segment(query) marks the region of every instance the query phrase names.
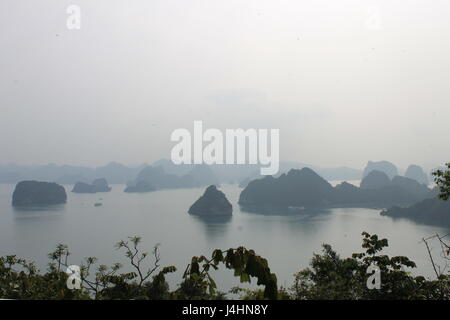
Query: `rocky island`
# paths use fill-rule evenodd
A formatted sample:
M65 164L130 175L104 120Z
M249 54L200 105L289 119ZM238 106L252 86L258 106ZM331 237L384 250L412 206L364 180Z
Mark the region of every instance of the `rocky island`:
M12 205L16 207L23 206L30 206L49 205L62 204L66 202L67 198L66 192L63 186L54 183L35 181L22 181L17 184L13 193L12 200Z
M133 183L130 184L125 190L125 192L144 192L167 189L188 188L201 187L218 183L218 180L211 169L209 165L195 165L187 174L179 175L165 172L164 166L146 166L140 171Z
M426 174L420 166L412 164L407 169L404 176L417 181L422 184L428 185L429 183L428 178Z
M154 191L156 190L152 185L145 181L140 180L142 181L138 181L135 183L130 184L125 188L124 192L129 193L141 193Z
M109 187L107 180L103 178L98 178L100 179L96 179L90 184L82 182L77 182L74 186L72 190L72 192L77 193L92 193L103 192L107 192L111 191L111 187Z
M422 223L434 225L439 225L450 226L450 201L445 201L434 198L430 199L426 199L411 206L407 207L403 207L395 206L381 212L381 215L389 216L395 218L406 218Z
M409 205L433 196L433 192L428 188L414 180L405 177L395 176L391 179L386 173L376 170L370 171L362 181L360 187L355 186L345 182L334 187L310 168L299 169L293 169L277 178L269 176L264 178L251 181L240 195L239 203L244 210L251 211L257 211L263 209L287 209L291 207L307 208L328 207L351 207L384 208L396 205Z
M391 179L395 176L398 175L398 170L396 166L390 162L388 161L382 160L384 161L369 161L366 166L363 172L363 178L367 176L371 171L375 170L380 171L384 173Z
M360 184L360 188L368 190L373 190L385 187L390 185L391 181L387 174L382 171L376 170L374 170L369 173L362 179Z
M72 190L73 193L95 193L95 190L93 185L87 183L81 182L77 182L74 186Z
M189 209L188 213L192 215L205 216L232 216L232 206L226 197L224 193L217 189L215 185L211 185L206 189L204 193Z
M283 208L309 206L325 206L333 202L333 188L326 180L321 177L310 168L305 168L301 169L291 169L287 174L283 174L277 178L270 176L264 178L251 181L245 189L240 193L239 204L251 208L262 206L267 207L278 207Z
M92 183L93 187L94 185L94 190L97 192L110 192L112 188L110 187L109 186L107 180L104 178L98 178L100 179L95 179Z

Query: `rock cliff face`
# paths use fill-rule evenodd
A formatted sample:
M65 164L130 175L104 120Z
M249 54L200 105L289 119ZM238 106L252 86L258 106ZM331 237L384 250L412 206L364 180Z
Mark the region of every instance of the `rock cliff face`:
M411 193L417 195L421 195L429 192L429 189L423 184L421 184L415 180L406 177L400 176L395 176L392 180L392 184L398 186L399 186Z
M376 170L373 170L366 176L362 179L360 186L363 189L376 189L391 185L391 181L390 179L384 172Z
M369 161L363 173L363 178L367 176L371 171L375 170L380 171L384 173L391 179L395 176L398 175L398 171L396 166L393 164L387 161L381 161L377 162Z
M429 185L428 184L429 182L427 176L421 167L417 165L410 165L407 169L405 173L405 177L415 180L421 184Z
M213 184L206 189L204 193L190 208L188 212L192 215L205 216L228 216L232 215L232 205L227 199L224 193L220 191Z
M64 187L55 183L42 182L36 181L22 181L17 184L13 193L12 200L12 206L25 206L44 205L48 205L61 204L66 202L67 196Z
M277 178L270 176L264 178L251 181L245 189L240 194L239 204L246 206L264 206L285 207L294 206L298 207L305 206L325 206L332 203L334 196L334 189L329 183L318 175L312 170L308 168L301 169L293 169Z

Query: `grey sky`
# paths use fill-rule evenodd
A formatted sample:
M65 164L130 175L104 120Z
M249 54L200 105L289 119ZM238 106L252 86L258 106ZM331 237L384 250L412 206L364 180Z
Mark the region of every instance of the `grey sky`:
M170 156L170 133L177 128L184 127L192 130L193 120L203 120L204 127L229 128L280 128L281 158L319 165L363 167L368 160L390 160L402 168L411 163L434 166L450 159L450 1L367 1L359 0L325 1L203 0L64 1L1 0L0 7L0 162L99 165L113 160L129 164L148 162ZM70 3L81 6L81 30L70 31L66 27L66 8Z

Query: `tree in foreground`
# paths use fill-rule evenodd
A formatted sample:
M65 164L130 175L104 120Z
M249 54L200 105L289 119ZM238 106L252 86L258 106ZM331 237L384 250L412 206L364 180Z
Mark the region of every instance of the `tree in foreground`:
M447 240L450 236L450 233L442 235L436 234L422 239L426 247L433 269L435 273L438 278L446 272L447 266L450 261L450 247ZM437 170L432 173L437 188L439 192L437 198L443 201L448 201L450 194L450 162L446 164L446 169L442 170ZM439 256L437 257L433 255L431 247L431 243L437 243L439 250ZM442 267L436 260L438 259L444 263ZM450 220L450 212L448 212L449 218Z
M440 193L439 193L438 197L443 200L446 201L449 199L450 195L450 162L446 164L446 169L442 170L437 170L432 173L435 178L434 179L435 182L438 188Z
M176 290L170 291L169 286L166 280L166 275L176 271L175 266L161 267L158 246L153 249L153 262L148 264L149 256L147 252L142 252L139 247L141 237L129 237L127 241L121 241L116 244L116 248L123 251L133 271L120 273L122 265L117 263L110 267L101 264L97 266L97 258L93 257L85 258L84 264L80 266L80 289L69 289L67 283L69 276L66 271L70 254L66 245L59 244L54 252L48 255L50 261L46 273L41 274L34 264L13 256L0 257L0 298L17 299L147 299L155 300L160 299L225 299L225 294L216 290L217 286L211 275L210 270L217 270L221 264L234 271L234 275L239 277L240 282L249 282L252 277L257 278L257 284L264 286L262 298L267 299L277 299L277 280L275 274L271 273L267 260L257 255L254 251L241 247L235 249L231 248L227 250L214 250L211 258L201 256L192 258L183 275L181 283Z
M267 260L259 256L253 251L243 247L225 250L214 250L210 258L203 256L193 257L184 272L180 283L176 289L171 292L165 276L177 270L173 266L161 267L158 246L153 249L153 261L149 264L149 255L139 249L140 237L132 237L117 244L117 248L124 251L132 271L120 273L122 267L119 263L109 267L97 264L97 258L88 257L80 269L81 288L73 291L67 287L68 274L65 272L70 254L66 246L60 245L49 255L50 261L47 273L41 274L33 264L13 256L0 257L0 297L12 299L164 299L227 299L226 293L219 291L210 271L216 270L221 266L233 271L241 283L250 282L251 278L257 278L257 284L263 286L254 290L235 287L228 293L239 294L241 299L411 299L450 299L449 276L442 274L434 280L428 280L421 276L412 276L406 269L416 267L414 262L403 256L390 257L381 253L388 244L388 240L363 232L363 246L365 252L353 254L350 258L340 258L330 245L324 244L322 254L314 254L309 268L302 270L295 275L294 285L288 290L277 287L277 279L270 269ZM370 275L367 271L370 265L376 265L381 273L381 285L379 289L368 289L367 280Z
M390 257L382 253L383 249L388 246L388 239L379 239L377 235L373 235L363 232L363 242L362 246L367 251L360 253L356 253L348 258L341 258L328 244L324 244L322 254L314 254L309 267L295 274L295 282L291 289L293 298L302 300L329 299L367 300L378 299L450 299L449 276L442 275L435 280L428 280L422 276L412 276L408 270L417 267L415 263L408 258L403 256ZM369 289L367 282L369 276L368 271L370 266L376 266L380 271L380 289Z

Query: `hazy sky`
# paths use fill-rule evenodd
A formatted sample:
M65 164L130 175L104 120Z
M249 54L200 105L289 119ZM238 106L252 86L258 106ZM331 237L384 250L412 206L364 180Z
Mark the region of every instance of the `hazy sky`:
M356 0L303 1L257 0L136 0L130 1L82 0L1 0L0 5L0 162L100 165L113 160L129 164L149 162L170 156L170 134L176 127L192 129L194 120L202 120L205 128L280 128L280 158L319 165L363 167L368 160L390 160L402 168L411 163L431 165L450 161L450 1L421 1L407 0L370 1ZM71 3L81 7L81 30L68 30L66 9Z

